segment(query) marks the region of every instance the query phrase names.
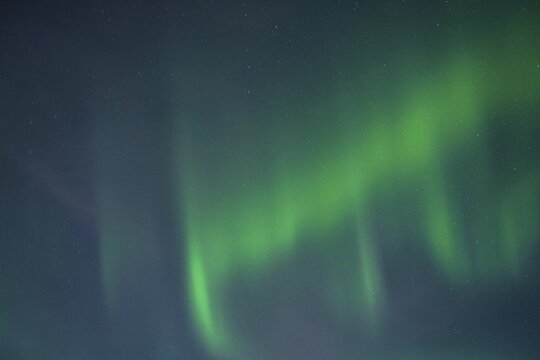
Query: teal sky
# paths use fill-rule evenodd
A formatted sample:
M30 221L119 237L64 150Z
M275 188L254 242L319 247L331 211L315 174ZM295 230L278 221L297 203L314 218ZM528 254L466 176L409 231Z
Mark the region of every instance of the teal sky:
M0 72L1 171L0 182L0 359L45 359L336 360L533 359L540 354L539 259L540 251L540 7L536 1L226 2L203 1L150 3L142 1L82 5L14 3L2 10Z

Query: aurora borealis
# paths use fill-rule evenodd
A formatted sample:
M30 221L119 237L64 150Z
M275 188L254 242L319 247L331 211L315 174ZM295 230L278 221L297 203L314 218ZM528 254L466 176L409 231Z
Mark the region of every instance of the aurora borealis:
M60 359L327 360L536 359L540 353L540 102L540 5L535 1L396 1L261 2L165 1L32 4L15 2L2 10L0 70L2 144L0 274L0 359Z

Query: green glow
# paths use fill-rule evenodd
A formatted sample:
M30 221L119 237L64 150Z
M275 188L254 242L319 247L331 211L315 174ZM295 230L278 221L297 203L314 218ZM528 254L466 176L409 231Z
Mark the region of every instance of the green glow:
M366 233L366 225L362 224L359 230L361 234L359 237L359 253L358 263L360 272L359 276L360 282L360 290L359 299L366 315L372 322L376 322L376 317L379 313L383 296L383 286L377 258L370 234Z
M190 282L189 286L191 298L190 301L191 305L197 304L197 306L193 306L193 311L201 325L201 329L205 338L214 342L208 345L212 348L219 348L223 346L221 343L223 342L219 337L214 319L213 318L212 304L208 294L208 286L206 279L205 271L200 261L201 257L195 250L196 246L194 243L188 257L190 261L189 268L190 273L188 274Z
M538 181L540 178L537 174L530 174L522 179L504 195L500 209L501 229L500 253L503 254L503 264L510 273L515 274L519 274L524 264L524 260L529 260L531 255L529 251L535 244L536 237L539 232L540 206L539 200L540 196L538 192Z
M538 76L534 55L510 59L510 55L494 56L489 50L458 48L449 60L437 65L430 76L421 71L408 73L405 79L381 79L385 84L403 89L401 98L392 100L369 99L369 94L352 94L351 102L331 120L338 130L329 130L331 142L320 141L314 152L310 145L281 139L275 147L276 133L261 139L260 148L253 149L237 140L224 139L213 151L229 151L236 156L234 161L222 163L200 160L202 149L193 146L181 149L182 211L187 242L190 303L195 324L203 341L216 355L245 353L246 349L241 347L242 336L227 319L224 304L228 288L241 273L255 277L270 269L281 260L292 257L314 236L329 234L339 226L350 221L357 212L368 213L378 194L400 183L406 192L417 192L422 201L423 220L417 225L423 229L424 237L417 242L429 254L433 267L444 274L447 280L462 282L504 279L518 275L538 233L536 221L540 212L537 196L531 196L532 183L540 180L535 173L524 183L511 184L506 197L489 202L494 208L478 206L476 217L486 217L486 211L495 211L501 234L494 233L488 224L473 231L467 227L460 214L459 200L449 189L444 169L448 162L476 149L484 140L477 135L490 126L489 113L499 107L515 111L534 108L540 97L538 81L527 81L532 76ZM357 289L358 303L368 317L377 318L377 314L384 311L384 284L377 260L376 247L370 228L360 230ZM509 53L521 51L519 45L532 49L534 42L519 44L509 42ZM252 160L261 154L272 160L258 164ZM325 139L325 133L315 131L315 138ZM238 170L247 163L250 171ZM325 104L316 104L324 114ZM491 241L500 248L494 250ZM195 136L186 131L185 137ZM367 104L376 104L367 110Z
M454 209L448 202L448 196L440 186L445 183L442 181L436 181L429 185L433 188L428 191L428 197L425 202L428 208L426 215L429 245L434 261L442 267L449 277L455 280L467 275L470 271L468 267L467 255L464 250L465 246L462 237L459 233L459 225L456 223L457 219Z

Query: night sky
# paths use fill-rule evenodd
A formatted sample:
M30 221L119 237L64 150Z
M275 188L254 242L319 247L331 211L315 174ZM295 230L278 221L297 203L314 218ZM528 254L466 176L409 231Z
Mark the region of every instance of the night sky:
M217 1L13 1L0 4L0 360L515 360L540 359L540 1L465 1Z

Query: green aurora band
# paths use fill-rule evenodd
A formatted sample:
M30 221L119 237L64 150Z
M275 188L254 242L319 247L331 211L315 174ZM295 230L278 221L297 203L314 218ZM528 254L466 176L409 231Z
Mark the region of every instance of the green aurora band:
M235 330L235 321L227 312L225 304L231 287L238 278L248 275L252 282L260 281L266 272L301 251L303 245L325 233L324 241L338 241L328 235L344 224L357 223L356 279L348 293L357 309L347 308L345 312L358 311L357 321L376 331L377 324L384 321L385 285L380 263L381 239L372 236L370 212L375 204L392 203L384 193L395 191L409 194L418 201L412 205L417 239L403 246L417 246L429 255L433 269L457 287L472 283L482 286L521 279L537 246L540 205L537 185L540 181L539 167L518 152L506 154L513 162L506 170L497 172L490 164L489 137L498 132L511 138L518 134L524 148L535 143L527 134L531 119L513 123L493 119L491 113L503 111L518 116L537 113L540 97L538 33L526 25L483 45L472 41L470 46L456 46L447 58L432 65L429 71L407 67L398 80L378 79L389 89L387 98L347 88L344 104L337 112L330 104L315 104L311 121L320 131L311 136L318 145L287 136L287 123L256 138L259 145L225 137L211 150L235 155L231 162L217 162L199 144L207 144L194 129L185 129L180 150L181 209L187 246L187 288L194 324L204 344L216 358L253 358L254 353L262 355L242 332ZM471 195L475 207L466 211L460 202L461 189L457 180L460 169L477 169ZM336 294L343 278L336 276L330 282L336 286L320 296L335 299L327 303L339 313L343 303ZM386 214L398 211L388 204ZM320 120L329 114L334 118ZM405 237L397 231L397 239Z
M419 246L425 247L430 254L434 267L444 274L449 282L476 281L486 283L499 279L518 278L536 244L540 211L538 192L535 185L540 179L537 168L526 169L508 179L501 191L478 178L479 193L489 193L488 198L479 196L475 218L493 217L493 224L479 222L475 229L467 232L455 196L446 180L445 165L452 157L462 158L463 154L473 152L486 153L485 142L477 136L491 126L489 113L502 107L515 113L535 109L540 98L537 63L540 52L532 52L534 40L512 45L498 58L478 49L457 51L451 60L439 64L434 76L428 77L416 73L412 81L403 83L403 96L394 103L381 103L376 109L399 109L394 112L366 113L351 105L348 116L333 120L344 129L327 148L310 156L308 169L302 163L275 158L271 163L258 166L272 166L272 177L254 179L256 186L245 191L241 188L244 174L236 174L234 168L214 169L217 178L210 181L202 178L204 173L189 155L198 150L183 148L182 202L187 241L188 291L194 322L203 341L214 356L232 355L247 357L249 345L233 332L233 326L222 306L229 285L242 273L260 274L284 257L292 256L312 234L328 233L345 221L358 221L358 268L355 295L364 316L376 318L384 303L384 285L377 255L365 216L376 194L392 186L415 187L422 204L424 236ZM253 170L251 177L257 177L259 168ZM236 147L236 143L228 142L225 146ZM478 246L468 245L474 240Z

